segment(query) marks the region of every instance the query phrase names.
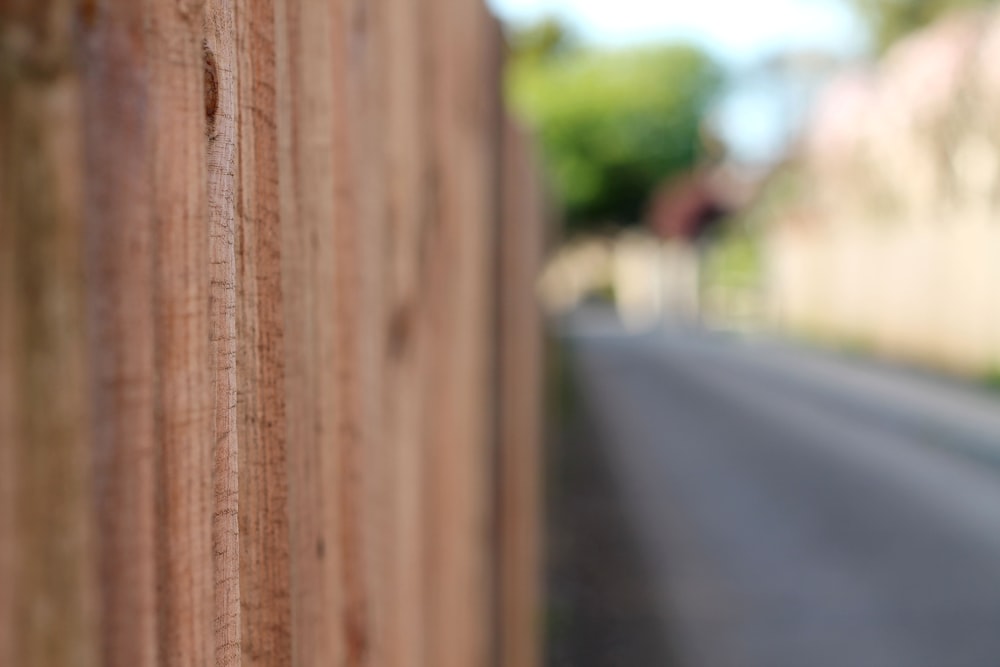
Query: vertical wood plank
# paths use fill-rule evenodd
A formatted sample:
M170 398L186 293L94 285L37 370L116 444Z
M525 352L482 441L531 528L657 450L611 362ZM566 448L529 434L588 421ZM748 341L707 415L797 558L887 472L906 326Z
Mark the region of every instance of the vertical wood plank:
M287 456L286 451L284 326L281 263L281 229L279 187L278 122L275 27L275 5L269 0L253 0L237 13L237 35L240 64L240 182L238 333L241 342L238 360L240 452L240 532L241 536L242 664L246 667L287 667L292 664Z
M427 160L427 120L424 85L426 78L420 7L409 0L388 0L386 8L387 34L383 64L386 79L385 124L387 229L384 237L386 272L386 301L385 432L385 501L387 505L386 550L391 555L385 576L383 625L386 639L385 664L390 667L422 667L425 649L425 571L423 554L425 446L423 417L425 372L424 297L421 264L430 208Z
M436 388L428 408L427 542L429 571L427 664L444 667L484 666L489 660L489 566L490 528L488 464L491 422L488 366L489 314L493 311L488 279L493 273L488 250L490 157L482 87L484 26L479 3L474 0L436 0L426 13L431 75L429 89L433 147L432 170L437 200L424 285L428 292L429 336L434 337L429 362Z
M281 130L282 268L286 329L286 373L290 514L297 519L291 526L293 664L305 667L339 664L345 655L340 620L342 607L340 526L337 503L339 469L336 446L338 422L334 296L337 292L334 243L334 125L333 22L331 1L285 0L286 12L277 15L286 24L278 32L280 99L279 116L287 125Z
M94 560L94 519L91 498L90 438L83 277L83 247L79 75L72 56L72 5L64 1L29 3L5 1L0 4L0 142L0 235L4 264L2 344L0 350L4 378L0 398L0 445L5 471L0 478L0 496L6 504L0 526L4 543L0 569L0 620L10 624L0 636L0 655L6 663L28 667L97 665Z
M94 452L99 533L102 664L111 667L152 667L158 664L155 525L156 472L154 418L153 235L151 200L147 59L143 4L125 0L112 0L83 18L82 41L85 159L88 314L91 328L90 354L94 368L93 395L95 434Z
M213 541L215 608L214 615L214 663L219 667L239 665L241 655L239 505L239 441L237 423L237 269L236 265L238 154L238 70L234 4L232 0L208 0L205 9L204 63L207 142L207 192L209 236L210 330L214 395L214 464Z
M14 637L15 599L14 593L16 544L15 515L17 450L21 445L17 426L19 410L17 379L13 369L19 354L18 324L16 318L18 295L15 264L16 259L13 211L5 202L10 201L11 171L17 167L8 160L0 158L0 265L0 664L13 664L15 657ZM0 117L0 156L11 156L9 119ZM3 81L0 102L8 107L11 82Z
M364 664L380 666L385 664L387 645L386 614L395 601L386 598L389 564L392 558L388 521L390 509L388 465L390 461L386 407L387 391L385 380L387 327L385 314L388 301L388 273L386 269L387 200L386 143L386 81L384 63L388 38L386 0L352 0L353 45L350 52L351 117L356 122L351 157L353 171L359 175L357 217L359 277L358 296L359 331L356 352L359 358L358 395L358 416L361 426L359 442L359 466L364 472L358 501L363 511L361 536L363 580L361 608L366 647L361 656Z
M538 175L527 136L508 120L504 123L501 146L501 213L497 247L498 257L498 409L497 430L498 455L496 461L498 532L498 664L535 667L541 664L540 610L541 606L541 506L542 370L541 319L536 299L535 283L541 266L544 233L543 204Z
M198 0L167 2L147 0L151 83L149 112L152 116L152 194L154 225L154 316L156 340L156 420L159 464L158 529L159 643L162 663L169 667L210 665L214 659L213 641L214 595L212 546L214 405L211 377L209 295L210 282L206 187L206 113L204 31L204 5Z
M334 39L332 66L335 105L330 109L334 123L334 213L335 285L334 300L336 435L333 443L338 461L338 477L332 482L337 490L336 503L339 529L337 548L340 553L340 584L343 598L340 621L345 665L373 665L376 636L373 591L378 555L374 548L379 456L373 407L378 395L378 342L381 337L381 265L374 255L381 232L379 168L380 162L380 111L372 95L377 88L378 0L334 0L332 12Z

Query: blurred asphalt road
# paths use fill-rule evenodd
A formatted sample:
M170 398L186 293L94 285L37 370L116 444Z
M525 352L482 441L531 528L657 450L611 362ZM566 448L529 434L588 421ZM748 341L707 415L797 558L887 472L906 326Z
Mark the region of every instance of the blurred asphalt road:
M639 544L658 613L680 667L1000 667L1000 401L962 385L770 342L672 327L641 335L628 335L603 310L580 311L563 322L583 403L622 493L626 517Z

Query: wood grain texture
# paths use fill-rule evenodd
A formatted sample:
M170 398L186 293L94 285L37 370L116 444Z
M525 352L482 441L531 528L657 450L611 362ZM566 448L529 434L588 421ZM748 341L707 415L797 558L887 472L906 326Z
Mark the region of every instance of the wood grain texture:
M155 378L153 309L154 275L150 166L151 154L145 10L140 2L114 0L87 18L81 34L85 141L85 223L87 242L87 300L93 375L91 382L94 411L94 453L99 540L102 664L111 667L151 667L160 663L157 638L158 598L156 587L156 443L154 421L154 386Z
M428 448L425 510L428 581L426 664L444 667L484 666L489 661L490 589L489 429L491 422L488 329L492 308L489 284L493 274L488 243L491 231L488 123L485 114L484 21L482 5L472 0L435 0L425 13L424 31L428 37L432 196L436 197L422 286L427 291L428 333L434 341L428 360L435 389L426 408Z
M537 564L534 394L523 385L538 381L529 293L537 248L531 173L521 135L501 134L497 32L479 0L65 0L0 0L0 664L46 667L301 666L475 667L535 664L531 576Z
M360 653L361 664L385 665L387 645L386 615L395 601L387 597L387 575L393 555L388 528L390 507L388 422L385 414L387 393L385 369L388 332L385 315L389 299L386 242L388 232L386 107L387 93L384 61L389 37L387 31L387 1L353 0L354 47L350 75L352 104L351 115L358 120L357 140L353 142L351 159L361 180L358 190L357 218L359 277L358 299L359 329L356 352L360 360L357 392L358 418L361 425L357 463L365 472L361 477L357 502L363 510L361 520L361 582L358 614L365 625L366 647Z
M378 557L374 550L374 519L379 508L373 501L379 478L377 441L374 436L379 425L370 409L378 395L378 372L381 300L381 264L374 256L381 233L379 166L381 160L379 138L381 110L372 103L371 94L376 85L377 31L379 1L349 0L332 3L334 117L334 205L333 230L335 281L333 300L336 431L333 445L338 464L337 493L339 572L342 601L339 629L344 647L344 664L352 667L373 664L376 635L373 592Z
M211 665L214 659L214 563L212 554L214 405L210 335L210 298L209 231L206 192L206 143L204 19L203 4L196 1L167 2L147 0L151 87L149 101L152 138L152 196L154 227L154 316L156 340L156 415L158 468L158 534L159 644L162 664L168 667Z
M281 262L282 227L279 193L280 176L276 66L275 5L268 0L251 0L238 10L236 33L239 58L239 148L238 307L237 326L240 343L237 365L240 490L240 590L242 613L242 664L247 667L288 667L292 665L287 448L285 408L285 349Z
M215 606L214 617L214 662L217 667L239 666L241 657L239 493L239 444L237 417L237 188L239 177L238 132L240 120L238 109L238 67L235 7L233 0L208 0L205 7L204 68L204 93L207 135L207 192L209 236L210 328L214 397L213 541Z
M424 490L425 460L424 417L426 369L425 359L429 338L425 335L422 280L422 252L430 215L427 124L424 84L426 76L420 8L409 0L388 0L385 7L386 33L382 63L385 80L384 128L385 142L386 231L383 237L385 257L385 342L384 467L385 531L381 548L390 556L384 566L382 627L385 645L382 657L387 667L420 667L424 664L425 616L423 602L426 593L424 559Z
M285 13L276 15L285 25L278 31L279 81L283 83L278 123L288 125L282 131L282 279L284 292L289 482L289 511L296 519L291 526L293 664L307 667L342 663L345 650L340 620L344 602L341 577L340 520L338 503L340 464L337 454L336 338L334 313L337 276L334 233L335 202L334 159L334 63L333 2L285 0Z
M534 285L541 270L545 225L544 204L539 175L528 135L506 118L501 133L500 217L496 248L498 253L497 342L497 414L496 505L498 537L497 566L497 665L541 666L542 554L541 496L542 434L543 430L542 323Z

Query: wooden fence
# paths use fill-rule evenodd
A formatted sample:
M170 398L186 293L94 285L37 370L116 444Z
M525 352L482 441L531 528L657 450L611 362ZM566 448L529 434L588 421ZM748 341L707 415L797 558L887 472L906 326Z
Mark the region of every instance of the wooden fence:
M0 0L0 665L22 667L262 666L532 667L537 664L539 345L532 286L541 251L541 210L528 143L502 114L499 94L503 39L479 0Z

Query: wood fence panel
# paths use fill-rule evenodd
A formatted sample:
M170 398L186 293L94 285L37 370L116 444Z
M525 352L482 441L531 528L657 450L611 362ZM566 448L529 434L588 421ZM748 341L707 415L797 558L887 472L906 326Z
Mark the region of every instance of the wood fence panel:
M154 318L154 233L150 175L151 149L145 8L133 0L112 0L81 15L80 54L83 77L84 175L88 310L93 375L91 382L94 428L95 510L98 522L98 569L100 586L101 664L111 667L152 667L160 664L157 636L159 606L156 579L156 499L158 491L156 467Z
M5 664L41 667L52 664L96 666L96 583L93 573L94 517L88 506L92 469L87 465L91 442L87 394L88 366L83 282L82 173L77 166L81 156L79 75L72 49L72 6L67 2L49 1L36 3L0 2L0 21L5 29L0 37L0 238L3 282L0 286L0 358L4 377L0 384L0 464L0 498L4 503L0 525L0 622L0 660Z
M501 151L501 213L497 245L499 269L498 292L498 408L497 431L498 455L496 460L498 535L497 569L498 613L498 665L526 667L541 666L542 626L542 518L538 510L542 505L541 440L543 429L542 318L535 296L535 283L541 270L545 225L545 202L529 137L508 119L503 124Z
M333 2L286 0L285 31L279 31L279 80L288 77L287 92L279 107L279 122L290 126L282 149L290 154L279 177L281 183L283 230L282 262L286 333L286 389L291 529L291 572L293 664L304 667L343 664L344 645L339 622L343 601L341 578L341 553L337 548L340 524L337 484L341 469L337 456L336 330L333 312L336 281L334 170L335 147L333 110L335 106Z
M237 263L236 254L239 165L238 63L235 8L232 0L208 0L205 6L204 71L204 91L207 138L207 199L209 232L210 332L214 388L213 547L214 566L214 664L218 667L239 666L241 655L239 498L239 443L237 423Z
M386 196L384 331L385 355L384 488L386 518L382 547L390 556L385 564L382 613L385 646L383 655L385 667L423 667L424 661L426 622L423 603L428 588L425 581L424 484L425 465L424 410L427 398L424 388L429 376L425 358L430 341L425 320L426 291L422 287L425 256L423 252L432 214L428 160L425 37L421 28L422 8L410 0L387 0L385 7L386 33L383 55L385 86L384 111L385 154L384 177Z
M375 218L369 195L373 187L371 168L377 156L377 149L368 143L368 130L378 116L366 103L367 61L373 57L373 9L377 2L333 1L333 106L326 111L334 117L333 164L333 216L326 224L332 226L335 281L327 311L334 331L333 375L335 379L335 440L329 444L337 463L337 476L327 480L333 491L338 531L334 537L339 551L340 616L333 630L341 636L344 664L363 666L370 663L374 638L372 599L375 556L370 528L375 509L369 502L369 492L377 477L367 463L376 445L371 422L367 421L366 398L377 396L371 372L375 359L367 343L378 340L381 332L374 327L381 305L379 295L373 293L382 265L369 263L369 239L377 239L381 221Z
M15 527L16 480L15 467L19 458L15 452L21 447L18 423L19 401L18 378L13 369L19 354L20 340L17 314L20 298L15 261L16 255L13 211L10 207L10 160L0 159L0 369L7 369L0 373L0 592L0 618L0 663L11 664L15 658L14 639L15 635L16 601L13 587L16 573L17 533ZM4 116L0 118L0 156L11 156L11 118ZM7 106L12 90L12 82L4 81L1 100Z
M292 664L288 465L285 390L285 317L282 284L282 236L287 220L281 217L280 176L291 173L283 169L279 151L276 13L285 11L284 2L253 0L240 4L236 12L236 34L238 63L239 177L237 216L237 337L239 341L237 358L239 470L240 585L242 664L246 667L288 667Z
M210 665L214 658L214 636L204 630L213 626L214 592L212 548L214 407L211 348L209 234L206 188L206 112L213 110L205 93L204 5L196 0L176 2L145 0L148 13L151 139L155 282L154 307L156 366L156 410L158 479L158 540L159 640L162 662L170 667Z
M426 10L424 30L428 40L431 196L435 197L422 284L427 296L430 378L434 391L428 396L426 504L427 537L427 627L426 664L444 667L484 666L489 661L491 617L489 550L491 546L490 481L489 477L491 406L489 325L492 308L490 281L493 275L491 245L491 128L485 102L495 81L486 67L487 25L481 4L468 0L434 0Z
M500 32L479 0L148 0L0 1L0 664L33 667L286 666L535 667L537 607L537 326L531 293L541 231L525 137L502 130Z

